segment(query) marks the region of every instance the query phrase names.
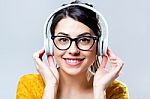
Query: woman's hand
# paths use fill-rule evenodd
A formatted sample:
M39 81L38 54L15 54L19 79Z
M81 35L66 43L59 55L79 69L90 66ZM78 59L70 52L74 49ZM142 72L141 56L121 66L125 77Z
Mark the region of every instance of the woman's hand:
M118 57L109 49L107 51L107 55L102 57L102 61L101 65L97 71L94 77L94 80L93 84L94 88L94 92L98 91L99 93L103 93L99 91L103 91L104 92L107 87L108 87L110 83L116 79L118 77L121 70L124 64L122 60ZM111 66L109 70L106 69L106 66L109 59L110 63Z
M45 83L45 85L53 86L57 86L59 82L59 74L55 65L54 66L54 61L53 56L47 56L48 61L48 65L43 62L42 57L43 56L45 52L44 48L43 47L42 49L38 51L33 54L33 58L36 65L37 70L41 75Z
M45 52L44 48L42 48L42 49L38 51L33 54L33 58L36 66L37 71L40 73L44 81L45 85L53 86L57 86L59 82L59 74L55 65L54 62L53 56L47 56L48 61L48 65L43 62L42 57L43 56Z

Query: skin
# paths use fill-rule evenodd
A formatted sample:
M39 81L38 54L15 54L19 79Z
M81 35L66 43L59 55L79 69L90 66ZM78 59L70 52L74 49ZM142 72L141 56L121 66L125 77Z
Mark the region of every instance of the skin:
M76 42L72 42L72 44L68 50L64 50L62 51L54 47L54 56L58 65L59 66L60 66L59 72L63 75L65 74L66 75L76 76L80 76L86 73L89 66L93 64L96 58L96 42L94 45L89 51L82 51L78 49L75 43ZM79 22L74 20L71 18L68 17L63 19L57 24L55 31L55 35L64 36L64 34L60 34L60 32L62 32L68 35L73 38L74 38L84 33L90 33L84 35L88 36L92 35L95 36L91 29L85 25ZM82 58L82 61L78 61L79 65L76 65L76 62L75 64L67 62L67 60L81 60Z
M37 69L37 70L41 75L43 79L45 84L45 88L43 96L43 99L83 99L81 98L88 99L104 99L106 98L105 93L105 91L109 84L118 77L123 65L121 64L123 64L122 60L118 57L109 49L107 51L106 55L102 57L102 63L100 67L97 71L92 82L88 82L87 77L88 66L92 65L96 58L96 42L94 45L89 51L82 51L77 48L74 41L72 44L68 50L58 50L55 46L54 48L54 58L53 57L53 56L47 56L48 62L48 64L45 64L42 60L42 56L43 56L45 52L44 48L34 53L33 58L35 62ZM55 35L65 35L60 33L61 32L65 33L66 34L72 38L74 38L83 33L87 32L90 33L85 35L94 35L93 31L90 28L83 24L68 17L65 18L59 21L55 29ZM106 68L108 61L110 62L111 66L109 70L109 72ZM58 70L54 64L54 59L56 60L57 64L60 68ZM76 60L76 62L69 62L66 60ZM81 60L83 61L78 61Z

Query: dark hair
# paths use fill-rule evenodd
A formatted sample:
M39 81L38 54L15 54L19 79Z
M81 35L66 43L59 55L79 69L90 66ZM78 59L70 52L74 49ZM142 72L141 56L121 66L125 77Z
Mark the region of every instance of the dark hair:
M96 13L91 10L88 9L80 6L75 5L77 6L72 6L65 8L61 10L56 13L55 14L52 20L52 23L50 29L52 37L53 35L54 37L55 28L58 22L62 19L68 16L74 19L75 20L80 22L87 26L94 32L96 36L101 36L101 32L99 22L97 18L97 17ZM71 4L77 4L81 3L80 1L76 0L75 2L71 2ZM92 7L93 6L86 3L83 4L85 4Z

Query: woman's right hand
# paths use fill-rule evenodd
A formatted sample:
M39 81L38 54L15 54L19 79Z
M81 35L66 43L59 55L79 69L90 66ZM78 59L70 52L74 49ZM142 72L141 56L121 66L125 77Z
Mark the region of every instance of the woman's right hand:
M47 56L48 62L48 64L45 64L42 59L43 54L44 56L45 50L43 47L42 49L38 51L33 54L33 57L37 70L41 75L44 81L45 85L45 86L52 87L56 87L54 88L58 87L59 79L59 74L55 65L54 62L53 56L49 55Z

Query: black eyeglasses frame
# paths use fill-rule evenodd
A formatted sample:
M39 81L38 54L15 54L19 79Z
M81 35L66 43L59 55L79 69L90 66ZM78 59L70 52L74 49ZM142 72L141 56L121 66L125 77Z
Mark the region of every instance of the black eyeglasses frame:
M52 39L54 44L57 49L62 50L68 50L70 47L73 41L75 41L75 43L78 49L82 51L89 51L93 46L96 40L98 41L98 37L96 36L81 36L76 38L72 38L68 36L51 36L51 40ZM94 41L90 48L85 50L78 47L78 41L77 43L78 39L82 38L83 37L88 37L93 39ZM70 46L69 44L68 48L62 49L57 46L54 41L54 39L57 37L64 37L69 38L70 42Z

